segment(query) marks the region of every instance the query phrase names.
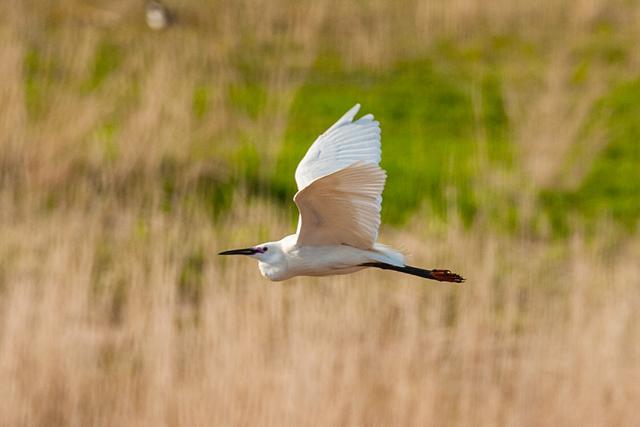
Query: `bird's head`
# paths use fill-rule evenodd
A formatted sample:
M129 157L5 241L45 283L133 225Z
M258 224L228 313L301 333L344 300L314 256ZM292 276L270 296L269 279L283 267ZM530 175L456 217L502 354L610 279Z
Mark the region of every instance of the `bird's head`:
M217 253L220 255L246 255L263 262L269 263L271 261L277 258L282 252L278 244L273 242L267 242L269 243L264 243L251 247L246 248L229 250Z

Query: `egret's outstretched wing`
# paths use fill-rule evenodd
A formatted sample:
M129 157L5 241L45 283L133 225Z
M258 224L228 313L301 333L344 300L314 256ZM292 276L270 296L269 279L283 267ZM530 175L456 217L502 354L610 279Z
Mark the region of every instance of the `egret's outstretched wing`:
M376 164L359 162L314 181L295 195L294 200L300 212L298 228L298 245L338 245L343 244L364 249L371 249L376 240L380 224L381 196L387 174Z
M303 189L315 180L360 161L370 163L379 164L381 158L380 129L379 122L375 121L373 115L368 114L355 121L352 121L360 108L360 104L356 104L332 126L315 140L297 167L295 177L299 190Z
M381 153L379 123L373 119L373 115L367 115L354 122L353 119L360 106L356 105L314 142L296 170L296 179L299 189L294 198L300 212L298 228L298 245L335 245L344 244L370 250L376 240L380 223L381 197L387 174L378 165Z

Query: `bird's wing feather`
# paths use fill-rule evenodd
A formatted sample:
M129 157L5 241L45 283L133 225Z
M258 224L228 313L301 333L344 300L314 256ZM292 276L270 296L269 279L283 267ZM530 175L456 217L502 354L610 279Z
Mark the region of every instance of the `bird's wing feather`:
M332 126L316 139L296 169L295 177L299 190L294 199L300 212L298 227L298 245L335 245L344 244L365 249L371 249L376 240L379 227L382 196L387 173L378 166L381 157L380 126L370 113L355 121L354 118L361 106L356 104Z
M380 128L379 124L370 113L354 121L354 118L361 106L356 104L332 126L315 140L297 167L295 174L298 190L302 190L316 180L360 161L370 163L379 164L381 157Z
M297 244L302 246L307 245L339 245L343 244L364 249L371 249L376 241L380 223L381 197L387 174L375 163L356 162L356 163L313 181L294 196L294 200L300 212Z

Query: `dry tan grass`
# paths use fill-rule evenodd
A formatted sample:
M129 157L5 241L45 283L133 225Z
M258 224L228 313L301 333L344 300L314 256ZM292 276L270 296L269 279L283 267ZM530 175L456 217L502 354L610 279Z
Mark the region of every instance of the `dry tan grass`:
M215 253L221 249L273 239L290 232L291 224L274 205L238 194L228 215L213 224L203 210L187 204L165 209L160 181L164 158L188 164L175 179L185 187L204 169L217 178L233 173L225 159L231 149L245 140L255 143L269 166L281 139L291 100L322 43L331 43L350 65L384 67L398 59L418 55L443 36L461 41L478 33L513 32L541 43L572 43L604 13L627 25L640 14L634 4L601 1L496 1L488 5L468 0L394 3L318 1L302 3L249 0L237 2L172 2L184 8L181 24L165 33L151 33L142 25L140 5L123 0L42 2L31 0L0 2L0 397L0 426L247 425L531 425L638 425L640 392L639 238L633 235L617 243L605 232L589 242L577 232L567 241L537 241L525 236L507 237L480 224L470 229L433 223L419 214L405 232L384 229L382 241L407 249L414 265L455 268L470 279L462 286L448 286L377 271L326 279L302 278L274 285L261 278L254 263L245 259L219 260ZM549 86L522 89L507 78L510 115L533 176L548 174L535 166L538 159L548 159L548 142L561 128L563 115L573 120L557 152L565 153L583 111L563 102L569 72L560 46L549 50ZM267 87L266 104L256 118L229 105L225 90L244 77L235 57L243 51L248 61L265 50L254 77ZM118 69L92 90L85 89L97 51L106 39L129 47ZM38 89L46 103L37 112L28 109L27 57L34 46L51 66L52 78ZM211 87L211 108L199 119L192 114L191 95L198 85ZM108 146L98 130L116 113L122 126ZM538 140L539 121L548 132Z
M636 241L612 252L597 242L588 244L576 236L568 247L451 228L444 236L422 231L386 234L386 242L405 246L415 264L449 266L463 271L470 279L463 286L450 286L374 271L330 279L302 278L274 285L261 278L253 261L233 258L222 264L215 251L246 240L265 228L277 236L289 227L271 206L256 203L238 212L238 220L253 218L252 225L236 231L237 222L216 227L194 213L167 215L133 210L117 211L103 204L87 212L57 212L42 218L36 215L4 217L0 227L1 282L0 351L0 413L4 425L341 425L637 425L640 372L640 329L638 285L640 248ZM182 272L190 256L203 252L202 275L191 275L187 285Z

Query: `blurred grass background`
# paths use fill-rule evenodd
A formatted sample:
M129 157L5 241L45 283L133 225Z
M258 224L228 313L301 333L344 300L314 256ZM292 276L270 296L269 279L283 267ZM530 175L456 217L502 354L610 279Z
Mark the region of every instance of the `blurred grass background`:
M544 235L566 233L569 223L611 220L634 230L640 212L638 102L639 93L636 11L627 1L608 5L593 1L532 6L526 2L483 6L471 2L396 4L377 2L347 6L324 2L313 5L263 4L203 5L196 2L173 5L179 20L163 33L150 32L142 18L143 4L116 1L105 3L60 2L55 5L20 3L5 13L5 35L10 46L5 53L5 110L11 110L11 144L29 169L20 172L5 149L5 179L17 185L35 176L49 198L63 200L80 184L98 188L110 182L127 187L162 180L168 198L173 197L177 180L188 176L177 203L193 199L212 207L215 215L227 211L238 185L256 194L285 202L295 190L291 173L312 140L356 101L375 114L384 128L384 166L389 172L391 184L385 193L384 222L400 226L424 208L442 221L459 215L467 225L481 218L508 232L520 230ZM44 141L46 149L26 140Z
M4 399L0 412L7 425L207 425L213 424L368 425L636 425L640 358L638 318L640 177L640 5L628 0L533 1L338 1L245 0L236 2L166 1L177 20L164 31L151 31L144 22L144 1L7 1L0 4L0 381ZM470 279L462 288L450 288L372 271L334 279L301 278L277 285L265 283L250 260L218 260L216 251L279 238L292 231L298 216L293 203L295 166L313 140L357 101L382 123L384 167L390 174L384 196L382 241L406 249L415 265L452 268Z

